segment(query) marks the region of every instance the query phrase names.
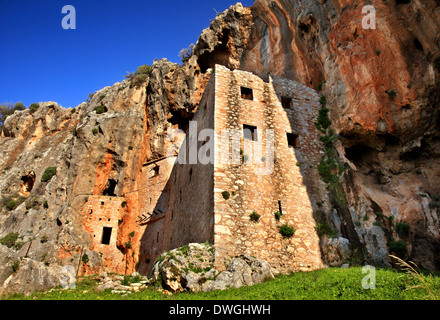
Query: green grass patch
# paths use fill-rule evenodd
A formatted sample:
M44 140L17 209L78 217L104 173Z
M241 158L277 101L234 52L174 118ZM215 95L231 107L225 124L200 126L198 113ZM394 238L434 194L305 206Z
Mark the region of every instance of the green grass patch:
M375 280L375 289L364 289L362 285L363 278L372 274L362 273L362 267L345 268L331 268L307 272L300 272L288 275L281 275L272 280L253 286L234 289L195 293L182 293L170 295L165 295L151 286L138 292L125 295L113 294L109 290L99 293L92 289L98 284L90 277L84 279L76 284L76 290L55 290L51 292L39 292L26 297L20 294L11 295L6 299L15 300L155 300L416 300L429 299L428 289L423 286L416 288L412 287L419 285L421 280L393 269L376 269ZM423 279L428 280L430 288L440 299L440 277L436 275L423 275Z

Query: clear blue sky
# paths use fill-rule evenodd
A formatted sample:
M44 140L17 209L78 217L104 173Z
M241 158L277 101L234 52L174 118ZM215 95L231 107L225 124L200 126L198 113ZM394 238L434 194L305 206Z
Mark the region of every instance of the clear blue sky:
M196 42L202 30L207 27L216 14L215 10L221 12L237 2L247 6L253 5L253 0L188 0L182 1L118 0L0 0L0 103L22 101L28 107L32 102L54 101L67 108L76 106L85 100L90 93L123 80L126 72L134 72L138 66L152 63L155 58L166 58L171 61L180 63L178 56L179 51L190 44ZM63 30L61 23L66 14L61 12L64 5L73 5L76 10L76 30Z

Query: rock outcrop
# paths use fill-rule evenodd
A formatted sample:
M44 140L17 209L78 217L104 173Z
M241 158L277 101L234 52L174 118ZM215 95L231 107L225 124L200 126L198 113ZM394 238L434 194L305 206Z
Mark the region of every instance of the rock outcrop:
M192 243L187 246L174 249L161 255L154 266L153 273L153 281L172 292L188 291L193 292L219 290L224 290L230 288L236 288L258 284L275 277L268 262L248 256L234 258L228 266L226 271L220 272L214 268L213 252L212 245L208 244L202 244Z

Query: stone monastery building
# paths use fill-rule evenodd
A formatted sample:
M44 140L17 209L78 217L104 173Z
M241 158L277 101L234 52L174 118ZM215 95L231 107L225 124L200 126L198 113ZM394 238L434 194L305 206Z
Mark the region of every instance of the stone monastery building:
M320 179L317 169L323 151L315 124L320 106L317 92L294 81L270 76L268 82L251 73L238 70L232 71L222 65L216 65L194 117L177 154L148 163L143 166L145 190L110 199L100 196L90 198L83 210L87 229L91 235L93 244L89 249L101 252L105 270L109 272L127 273L135 270L143 274L150 272L154 262L163 252L194 242L210 242L214 244L215 265L221 271L233 257L246 254L265 260L281 271L312 270L322 266L319 238L316 232L312 205L318 201L325 188ZM144 201L142 211L137 220L138 226L132 243L133 251L129 254L118 249L116 242L125 225L120 224L124 203L129 203L133 195ZM280 228L294 227L295 233L290 237L280 232ZM127 265L133 265L135 269L127 270ZM197 152L194 160L194 148Z

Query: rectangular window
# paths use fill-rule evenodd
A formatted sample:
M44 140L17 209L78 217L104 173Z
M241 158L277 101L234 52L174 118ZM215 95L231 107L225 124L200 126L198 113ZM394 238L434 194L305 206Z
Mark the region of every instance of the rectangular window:
M101 242L102 244L109 245L111 237L112 229L111 227L103 227L102 241Z
M255 126L244 124L243 125L243 133L244 139L255 141L258 141L257 131L257 127Z
M253 100L253 90L249 88L243 87L241 87L241 98L249 100Z
M281 100L281 101L283 108L288 109L292 108L291 107L291 105L292 99L288 97L283 97L282 95Z
M299 136L297 134L291 133L286 133L287 135L288 146L294 148L298 148L299 146Z

